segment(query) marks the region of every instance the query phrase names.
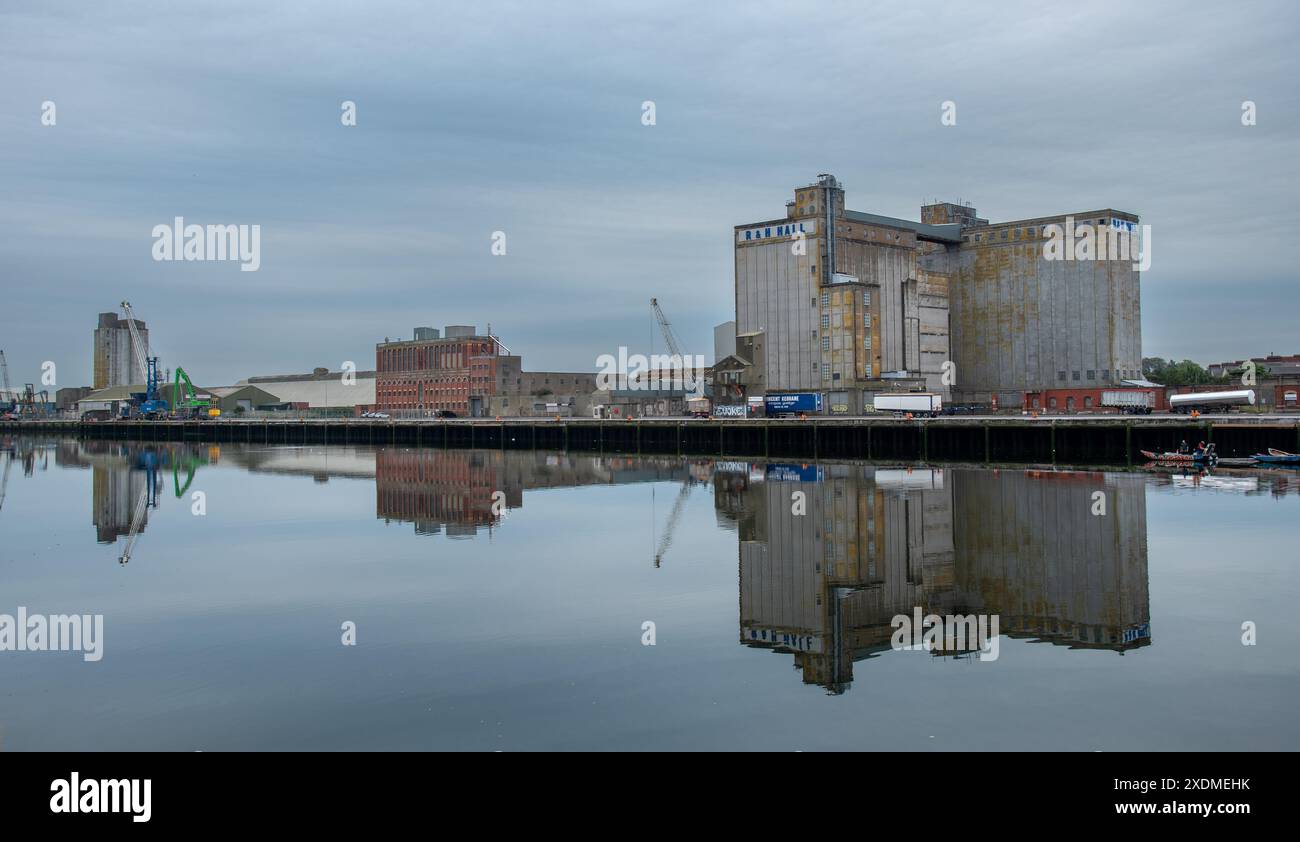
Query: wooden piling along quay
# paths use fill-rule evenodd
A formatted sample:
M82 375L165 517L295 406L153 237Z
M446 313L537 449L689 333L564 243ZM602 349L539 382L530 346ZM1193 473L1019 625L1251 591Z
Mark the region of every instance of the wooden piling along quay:
M744 456L780 458L849 458L934 461L1057 462L1126 464L1141 460L1138 450L1174 451L1180 442L1214 442L1221 457L1248 456L1271 447L1300 452L1300 420L1246 417L1226 419L1076 417L1036 418L1008 416L983 418L901 419L897 418L809 419L645 420L623 421L585 419L433 420L336 419L136 421L29 420L0 422L0 431L9 434L59 434L86 438L148 441L240 442L269 445L346 444L460 448L538 449L593 452Z

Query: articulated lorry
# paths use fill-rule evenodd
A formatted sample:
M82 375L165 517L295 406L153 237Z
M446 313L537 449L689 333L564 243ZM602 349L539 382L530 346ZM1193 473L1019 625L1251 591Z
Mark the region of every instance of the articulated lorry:
M942 396L935 393L910 392L906 393L883 393L873 396L873 408L879 412L891 412L895 414L903 414L910 413L915 416L928 417L935 417L943 410Z
M1141 390L1106 390L1102 392L1101 406L1118 408L1123 414L1150 414L1154 408L1155 400L1155 395L1153 391Z

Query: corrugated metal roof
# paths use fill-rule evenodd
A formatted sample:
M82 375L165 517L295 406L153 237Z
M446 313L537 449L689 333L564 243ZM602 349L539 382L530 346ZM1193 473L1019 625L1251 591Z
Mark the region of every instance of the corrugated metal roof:
M922 239L948 243L962 243L961 225L956 223L935 225L856 211L846 210L843 218L857 222L899 228L912 231Z
M339 375L322 379L304 379L272 380L259 378L253 383L237 385L254 386L274 395L283 403L305 403L310 407L347 407L361 405L369 406L375 403L375 380L373 376L364 377L359 372L353 385L344 385Z
M84 401L101 401L128 400L132 393L143 393L146 387L143 383L134 385L119 385L92 392L80 399Z
M146 388L144 384L119 385L92 392L80 398L77 403L83 402L124 401L130 399L133 393L144 393ZM194 390L196 397L203 399L223 394L223 389L200 388L196 386ZM160 383L159 388L160 395L163 399L171 401L174 383Z

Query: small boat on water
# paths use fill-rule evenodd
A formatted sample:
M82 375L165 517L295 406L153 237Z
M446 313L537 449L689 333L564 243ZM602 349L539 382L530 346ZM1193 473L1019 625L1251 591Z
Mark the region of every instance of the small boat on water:
M1268 448L1268 454L1274 456L1293 456L1298 455L1286 451L1274 448Z
M1168 452L1160 453L1144 450L1139 451L1146 458L1151 461L1176 464L1211 463L1217 461L1217 457L1210 451L1187 453Z
M1270 454L1256 454L1252 457L1258 462L1268 464L1300 465L1300 454L1283 453L1280 455L1274 454L1270 448Z

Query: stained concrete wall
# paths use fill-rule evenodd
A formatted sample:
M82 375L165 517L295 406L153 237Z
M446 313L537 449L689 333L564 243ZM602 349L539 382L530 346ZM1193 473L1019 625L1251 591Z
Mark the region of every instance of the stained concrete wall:
M737 329L735 320L722 323L714 327L714 355L713 362L715 363L725 358L736 354L736 339Z
M852 465L821 466L822 480L813 483L769 479L749 486L755 502L744 507L755 516L740 529L740 641L748 645L774 645L768 631L791 635L802 646L795 658L805 681L841 690L851 680L854 649L888 645L890 619L895 613L911 613L913 606L933 604L937 593L951 587L953 559L951 497L942 480L942 471L919 470L912 473ZM792 493L805 494L805 514L792 514Z
M892 616L920 609L929 614L998 614L1001 633L1033 635L1059 644L1120 650L1143 644L1149 635L1145 478L1141 475L1051 471L998 471L971 469L895 470L827 463L817 483L768 479L749 484L742 510L753 517L739 520L740 640L745 645L783 646L771 633L789 636L803 680L840 693L853 678L853 662L889 648ZM793 492L806 494L806 514L791 512ZM1105 495L1106 514L1094 514L1094 492ZM1148 629L1132 641L1124 637L1146 625Z
M764 373L768 390L816 390L821 386L820 374L812 367L821 354L814 355L819 317L817 298L820 289L816 269L817 244L811 237L804 256L794 254L789 240L778 238L772 241L756 244L738 244L735 250L736 280L736 329L739 334L760 330L766 333L766 364Z
M1124 629L1150 622L1145 477L1141 475L1059 472L955 470L949 472L953 487L953 527L959 600L975 612L1000 614L1003 631L1031 633L1082 643L1110 646L1120 644ZM1105 495L1105 515L1094 514L1094 492Z
M904 320L906 316L914 319L918 316L914 285L908 286L916 277L915 240L913 234L900 232L900 240L888 242L866 242L842 237L836 251L839 271L854 276L873 290L873 312L879 319L878 351L880 370L891 371L908 368L916 369L915 322ZM910 361L904 358L904 325L911 326L910 339L906 342L911 348Z
M969 229L961 249L949 251L956 268L950 290L952 355L958 367L955 391L959 399L987 403L992 394L999 394L999 406L1020 406L1025 391L1045 388L1104 387L1141 374L1140 274L1129 260L1062 261L1046 259L1044 224L1064 221L1064 216ZM1076 217L1079 221L1107 219L1115 212L1105 211Z
M989 224L970 207L945 204L923 207L921 216L934 225L954 225L951 233L902 220L849 211L836 217L832 230L821 217L804 255L794 254L788 237L746 242L740 234L753 226L780 226L801 220L788 219L736 227L736 330L767 333L767 391L817 391L828 397L827 410L859 414L872 393L895 385L880 381L881 372L918 372L925 387L953 399L988 404L995 395L1000 408L1020 407L1024 392L1046 388L1105 387L1141 374L1140 272L1133 267L1137 256L1102 260L1048 260L1046 224L1065 224L1065 215ZM871 291L871 325L841 302L823 302L822 292L846 289L860 301L862 289ZM1107 227L1114 218L1137 224L1137 216L1109 209L1072 215L1077 223ZM818 210L819 187L797 189L790 211L796 214ZM953 388L945 383L944 364L955 364ZM834 261L830 266L826 232L834 230ZM959 243L955 224L963 225Z
M92 368L93 374L93 388L97 390L117 386L143 382L143 363L136 357L127 322L111 313L100 314L98 326L94 331ZM144 322L137 320L136 326L147 351L149 339L149 334Z

